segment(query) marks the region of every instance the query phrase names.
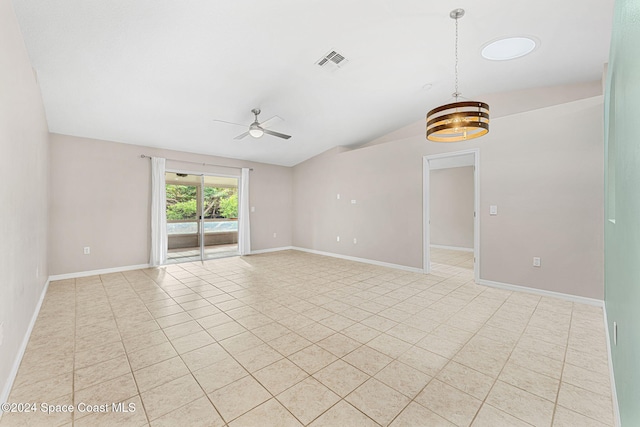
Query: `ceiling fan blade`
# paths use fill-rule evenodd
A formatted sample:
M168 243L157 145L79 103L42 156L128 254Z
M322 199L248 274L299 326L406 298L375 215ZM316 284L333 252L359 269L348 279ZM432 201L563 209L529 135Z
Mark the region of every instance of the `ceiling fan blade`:
M285 139L288 139L292 137L289 135L284 134L272 131L267 129L263 129L264 133L270 135Z
M260 126L264 129L264 128L268 128L277 124L283 121L285 121L280 117L276 115L261 123L260 122Z
M239 135L234 138L235 140L239 140L244 138L249 135L249 131L245 132Z
M240 126L246 127L248 125L244 124L241 124L233 122L226 121L222 120L215 119L212 121L217 122L219 122L229 124Z

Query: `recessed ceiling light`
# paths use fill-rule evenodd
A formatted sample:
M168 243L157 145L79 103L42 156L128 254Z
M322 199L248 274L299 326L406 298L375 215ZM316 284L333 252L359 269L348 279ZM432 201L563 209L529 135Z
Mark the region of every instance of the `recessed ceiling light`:
M482 56L487 59L499 61L515 59L526 55L532 52L538 45L534 39L527 37L510 37L493 41L483 47L482 52Z

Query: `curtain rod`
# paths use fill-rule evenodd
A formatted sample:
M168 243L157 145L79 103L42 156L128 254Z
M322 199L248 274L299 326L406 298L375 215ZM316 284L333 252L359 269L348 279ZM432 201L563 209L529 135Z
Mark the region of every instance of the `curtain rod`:
M242 169L242 167L231 166L216 164L203 163L190 161L175 159L166 159L166 160L185 163L196 164L203 166L223 167L228 168L238 169ZM146 155L142 154L139 158L147 158L151 159L153 157ZM250 171L253 171L253 168L249 168Z

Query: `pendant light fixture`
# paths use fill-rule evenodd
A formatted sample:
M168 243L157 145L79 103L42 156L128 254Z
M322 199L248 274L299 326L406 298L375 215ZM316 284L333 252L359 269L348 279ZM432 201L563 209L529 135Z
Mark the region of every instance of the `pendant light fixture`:
M450 12L450 17L455 20L455 91L452 95L455 99L454 103L446 104L429 111L426 117L426 136L428 140L435 142L459 142L479 137L489 132L489 107L486 103L475 101L458 101L461 96L458 87L458 19L464 16L465 10L457 8Z

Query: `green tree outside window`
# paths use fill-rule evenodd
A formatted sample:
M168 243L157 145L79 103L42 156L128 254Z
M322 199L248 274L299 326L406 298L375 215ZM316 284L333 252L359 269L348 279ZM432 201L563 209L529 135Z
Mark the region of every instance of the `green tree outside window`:
M167 211L167 220L180 220L197 219L197 187L181 185L167 184L166 189ZM237 218L238 212L238 207L237 188L204 187L204 206L203 215L205 219L228 218Z

